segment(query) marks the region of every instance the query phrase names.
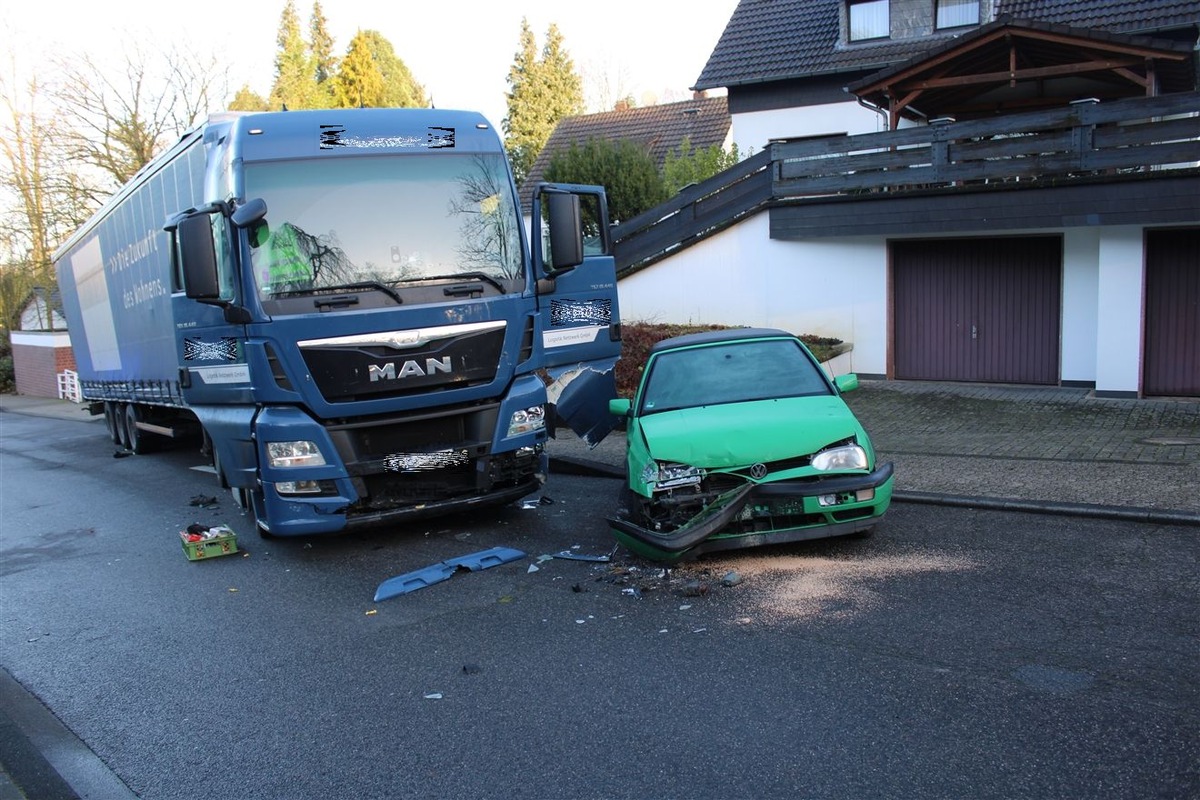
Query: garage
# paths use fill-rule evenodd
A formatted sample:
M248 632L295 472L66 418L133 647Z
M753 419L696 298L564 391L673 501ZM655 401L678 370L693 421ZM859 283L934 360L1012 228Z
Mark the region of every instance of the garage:
M1146 272L1143 371L1142 392L1149 396L1200 396L1200 227L1149 231L1146 235Z
M1062 240L1056 236L891 241L889 245L892 282L892 372L895 379L1057 385L1059 380L1062 268Z

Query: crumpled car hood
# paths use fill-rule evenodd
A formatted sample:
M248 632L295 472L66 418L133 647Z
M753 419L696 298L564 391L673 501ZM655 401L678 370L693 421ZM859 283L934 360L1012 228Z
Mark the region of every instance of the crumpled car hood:
M867 435L843 400L836 396L786 398L675 410L648 415L639 420L651 454L655 459L714 469L737 467L809 454L836 442L855 435L864 443Z

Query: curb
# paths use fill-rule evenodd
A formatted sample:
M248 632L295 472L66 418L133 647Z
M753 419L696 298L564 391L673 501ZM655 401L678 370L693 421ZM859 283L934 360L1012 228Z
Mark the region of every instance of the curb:
M902 491L893 493L892 500L898 502L1020 512L1108 519L1167 525L1184 525L1200 527L1200 514L1180 510L1042 501L1033 501L1009 498L951 495L935 493Z
M892 502L1030 513L1128 521L1143 523L1200 527L1200 514L1180 510L1027 500L911 491L893 491ZM552 471L560 474L623 479L625 474L623 469L605 463L570 457L550 456Z

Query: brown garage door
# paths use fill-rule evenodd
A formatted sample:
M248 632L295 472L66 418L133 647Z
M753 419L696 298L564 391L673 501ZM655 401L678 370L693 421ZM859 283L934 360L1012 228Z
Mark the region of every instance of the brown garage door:
M893 276L894 374L897 379L1036 384L1058 384L1061 301L1061 239L1057 237L1013 237L1009 238L899 241L891 243Z
M1200 228L1151 231L1147 235L1146 298L1143 373L1143 395L1200 396Z

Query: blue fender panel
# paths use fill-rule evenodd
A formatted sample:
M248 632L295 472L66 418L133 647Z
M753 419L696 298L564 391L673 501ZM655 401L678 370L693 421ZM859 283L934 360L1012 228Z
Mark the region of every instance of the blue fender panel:
M449 579L460 568L474 572L514 561L524 557L525 553L516 549L503 547L495 547L487 550L454 558L385 580L377 589L374 598L376 602L412 592Z

